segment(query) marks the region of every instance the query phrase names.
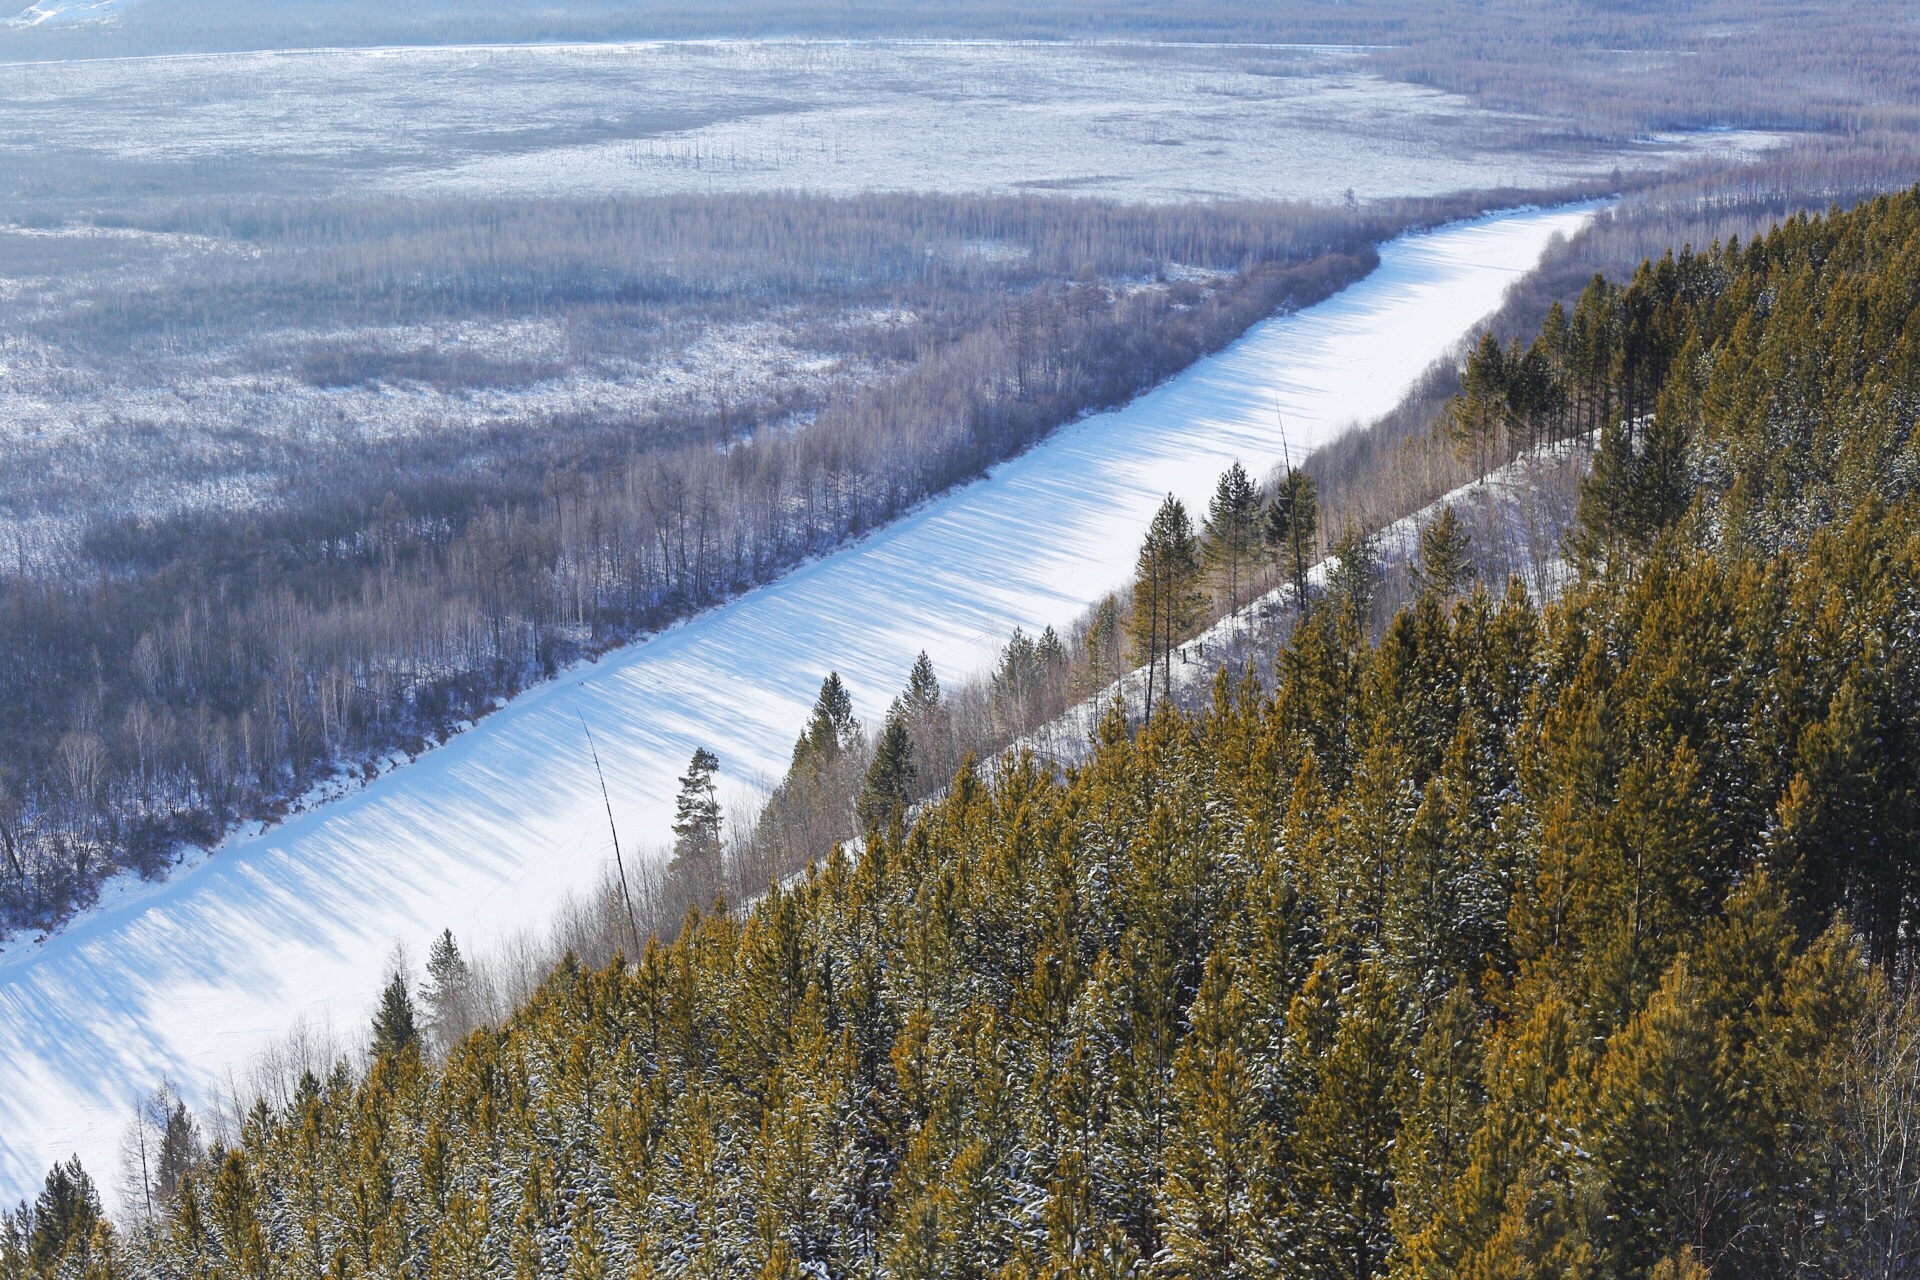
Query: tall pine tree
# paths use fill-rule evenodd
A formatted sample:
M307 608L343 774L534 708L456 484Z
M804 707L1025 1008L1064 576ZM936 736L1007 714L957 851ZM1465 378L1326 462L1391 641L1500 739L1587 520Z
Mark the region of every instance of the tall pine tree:
M1183 503L1169 493L1152 520L1136 562L1132 616L1129 629L1134 643L1136 660L1148 666L1146 714L1151 719L1154 677L1160 676L1164 696L1171 696L1171 652L1188 634L1200 615L1198 541Z

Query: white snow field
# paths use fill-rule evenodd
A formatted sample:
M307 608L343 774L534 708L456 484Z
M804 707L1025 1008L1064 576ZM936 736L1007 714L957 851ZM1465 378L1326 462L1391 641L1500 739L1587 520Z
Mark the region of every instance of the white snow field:
M697 744L716 751L733 786L781 772L824 673L835 668L849 681L864 719L879 716L922 647L948 679L987 665L1013 626L1062 625L1128 575L1145 522L1169 490L1197 508L1233 458L1263 471L1280 457L1276 404L1296 455L1385 410L1537 261L1554 236L1576 232L1595 212L1587 206L1501 214L1392 242L1374 274L1317 307L1262 323L1234 345L1116 411L1081 420L984 479L789 577L532 691L452 741L345 798L243 839L159 885L136 885L50 939L0 956L0 1203L33 1192L51 1161L73 1154L110 1182L123 1124L137 1095L167 1075L195 1101L298 1021L350 1028L366 1016L396 938L418 951L445 926L474 948L543 920L567 893L596 879L609 853L606 819L581 730L583 716L597 738L621 832L630 845L664 840L677 776Z
M229 192L574 197L783 190L850 195L876 190L1055 192L1141 201L1229 198L1330 200L1431 194L1471 187L1547 185L1622 170L1664 168L1687 156L1752 154L1781 140L1755 131L1661 135L1622 145L1596 143L1560 120L1485 109L1458 95L1371 75L1359 50L1295 46L969 41L718 40L603 44L305 50L0 64L0 191L39 201L57 193L100 202Z
M6 25L20 27L48 25L73 25L110 22L137 0L39 0L35 4L7 20Z

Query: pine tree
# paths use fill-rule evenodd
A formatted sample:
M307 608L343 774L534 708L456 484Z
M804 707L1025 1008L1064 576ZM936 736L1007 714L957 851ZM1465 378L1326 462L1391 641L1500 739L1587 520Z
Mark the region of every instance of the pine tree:
M1342 624L1352 637L1365 638L1371 630L1373 607L1379 572L1378 550L1374 538L1354 525L1348 525L1331 549L1332 564L1328 577L1328 592L1335 602Z
M1441 599L1450 599L1472 575L1471 538L1450 504L1446 504L1438 517L1428 524L1421 534L1421 553L1417 576L1422 589Z
M1283 1249L1278 1220L1281 1199L1276 1162L1278 1138L1265 1114L1262 1093L1245 1043L1256 1024L1226 965L1211 961L1193 1010L1193 1032L1176 1057L1172 1084L1183 1116L1167 1159L1167 1172L1160 1191L1165 1230L1165 1274L1197 1280L1237 1280L1274 1275Z
M1034 656L1041 669L1043 675L1049 675L1067 662L1067 655L1064 645L1053 627L1048 624L1034 643Z
M722 852L721 839L722 817L714 779L720 766L717 756L703 748L696 748L685 774L678 779L679 787L674 824L675 844L668 871L671 880L698 899L718 890Z
M905 691L896 701L906 728L917 780L941 781L949 777L956 762L952 716L928 655L923 651L917 658L910 672Z
M1269 552L1284 577L1292 586L1296 612L1305 613L1309 600L1308 574L1314 562L1314 554L1320 531L1320 520L1316 485L1311 475L1301 468L1289 466L1278 481L1266 515L1264 536Z
M377 1059L401 1053L417 1041L416 1015L405 974L395 972L384 990L372 1024L372 1049Z
M1634 489L1638 460L1631 445L1628 431L1622 426L1603 427L1589 472L1582 482L1576 522L1567 535L1569 554L1585 572L1604 572L1621 560L1634 544L1637 527L1634 510Z
M582 1193L574 1208L570 1232L571 1244L564 1280L607 1280L610 1270L600 1231L595 1222L592 1200Z
M1069 663L1064 644L1050 625L1037 637L1029 637L1021 627L1016 626L991 677L991 701L1000 730L1010 737L1022 733L1054 710L1050 699L1059 692L1060 676Z
M1727 1212L1739 1190L1728 1183L1717 1131L1729 1121L1723 1109L1732 1101L1715 1079L1716 1057L1722 1048L1699 982L1684 955L1678 960L1640 1014L1614 1038L1596 1073L1595 1117L1603 1141L1598 1154L1611 1173L1616 1203L1636 1217L1633 1267L1648 1267L1661 1255L1704 1243L1713 1218Z
M423 995L427 1008L427 1026L439 1051L443 1052L450 1047L453 1039L467 1024L471 975L469 967L450 930L446 928L429 949L427 964L428 983Z
M471 1276L493 1274L485 1196L474 1197L456 1188L448 1197L444 1211L435 1224L427 1249L427 1276L432 1280L466 1280Z
M1392 1160L1396 1198L1390 1217L1397 1248L1397 1271L1407 1271L1407 1262L1426 1261L1427 1233L1435 1223L1443 1223L1447 1197L1469 1166L1469 1145L1481 1122L1484 1103L1478 1014L1470 987L1459 981L1433 1005L1413 1053Z
M1691 437L1675 397L1669 397L1669 408L1656 414L1647 425L1644 440L1634 472L1633 514L1636 548L1645 550L1659 535L1679 521L1692 501L1694 485L1691 473ZM1686 359L1695 354L1691 345L1680 357Z
M1389 1214L1393 1206L1391 1160L1400 1122L1399 1105L1403 1091L1402 1006L1389 976L1377 965L1365 964L1342 992L1333 1024L1308 1035L1301 1047L1317 1044L1318 1052L1299 1066L1310 1082L1293 1145L1295 1204L1304 1274L1365 1280L1380 1273L1392 1248Z
M1488 475L1505 440L1509 415L1511 362L1491 332L1485 332L1469 358L1462 379L1462 390L1449 404L1443 427L1461 459L1474 466L1476 476Z
M899 820L912 798L917 776L911 739L907 727L907 707L897 699L888 715L858 801L858 814L865 829L884 831Z
M104 1218L94 1224L85 1252L85 1262L80 1271L81 1280L115 1280L124 1273L118 1238L110 1221Z
M1616 311L1617 290L1602 276L1597 273L1584 289L1576 305L1567 333L1568 370L1577 392L1580 432L1591 439L1613 424L1616 405L1613 375L1615 368L1619 321Z
M270 1245L260 1218L258 1199L259 1189L245 1156L240 1151L228 1151L215 1165L208 1202L209 1214L215 1226L219 1252L223 1254L230 1274L260 1276L267 1274Z
M34 1202L25 1244L25 1257L33 1275L51 1277L69 1267L84 1271L96 1230L105 1220L98 1191L76 1155L63 1164L55 1164L46 1177L42 1191Z
M1043 673L1042 661L1036 643L1017 625L1001 653L999 664L991 674L991 700L997 722L1005 734L1012 736L1024 731L1031 723L1037 708L1037 697Z
M1237 460L1220 476L1205 519L1203 553L1207 567L1230 612L1240 606L1250 573L1258 555L1261 536L1259 490Z
M1125 633L1118 597L1109 595L1100 600L1093 610L1082 641L1084 660L1079 682L1074 691L1078 694L1087 695L1105 688L1119 678L1125 671Z
M139 1103L127 1136L123 1140L123 1186L130 1187L138 1199L137 1208L149 1221L171 1209L182 1179L204 1157L204 1146L197 1121L170 1082L165 1081Z
M714 779L720 766L717 756L703 748L696 748L685 774L678 779L679 791L676 800L676 815L672 828L677 840L676 853L704 851L705 846L717 841L722 821Z
M1154 516L1137 560L1134 585L1133 614L1129 629L1134 643L1136 660L1148 665L1146 713L1151 718L1154 676L1160 674L1165 696L1171 697L1171 651L1189 632L1200 612L1198 543L1184 505L1170 493Z
M823 682L807 726L794 748L792 769L796 772L807 770L816 772L830 764L859 740L859 725L854 716L851 697L837 672L830 672Z
M918 655L910 671L906 692L904 697L907 708L911 714L924 717L940 709L942 705L942 690L928 655L923 649Z
M752 838L742 850L755 860L748 873L755 876L781 875L827 853L835 843L857 834L853 801L858 795L864 743L849 693L836 671L825 677L805 729L796 742L788 773L773 793ZM916 725L934 739L941 737L937 724Z

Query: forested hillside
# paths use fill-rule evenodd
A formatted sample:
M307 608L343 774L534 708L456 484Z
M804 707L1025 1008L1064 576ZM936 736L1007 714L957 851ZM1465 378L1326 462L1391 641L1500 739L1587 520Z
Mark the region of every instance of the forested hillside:
M1347 594L1323 598L1295 632L1272 691L1222 677L1210 712L1163 711L1137 733L1116 713L1085 766L1055 777L1028 760L992 773L964 767L947 798L740 914L699 915L632 965L561 967L522 1011L434 1060L398 987L381 1011L372 1063L302 1080L201 1155L183 1113L124 1229L104 1226L80 1170L56 1169L40 1204L9 1219L5 1275L1022 1276L1909 1276L1920 1222L1913 978L1920 888L1919 515L1912 432L1920 372L1920 191L1646 266L1630 283L1596 285L1583 311L1612 335L1593 386L1602 438L1572 552L1580 577L1552 603L1440 572L1374 643ZM1516 403L1483 366L1483 400Z

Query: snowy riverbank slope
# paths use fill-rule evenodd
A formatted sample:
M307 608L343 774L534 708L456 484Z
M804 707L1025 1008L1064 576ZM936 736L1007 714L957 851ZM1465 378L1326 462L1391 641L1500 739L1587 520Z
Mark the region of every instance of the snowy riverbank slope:
M950 676L985 666L1013 626L1062 625L1128 575L1141 529L1168 490L1197 506L1234 457L1262 470L1279 456L1276 401L1296 453L1389 409L1419 374L1497 304L1506 286L1536 262L1554 235L1574 233L1593 213L1583 208L1508 213L1392 242L1375 274L1315 308L1262 323L1236 344L1119 410L1075 424L983 480L788 578L529 693L476 728L353 795L243 841L161 885L140 887L45 943L0 957L0 1201L30 1193L51 1161L75 1152L100 1176L113 1170L121 1127L136 1095L167 1074L194 1099L300 1017L348 1025L363 1016L394 938L418 947L445 926L477 945L547 915L565 894L595 877L607 850L605 816L585 751L580 718L593 725L622 831L642 842L665 835L676 776L697 744L716 750L733 782L780 772L822 676L831 667L846 675L864 717L878 716L921 648Z
M1403 578L1419 560L1421 533L1449 507L1463 521L1480 580L1496 595L1504 589L1503 572L1517 576L1536 600L1555 597L1570 579L1570 569L1560 552L1561 539L1574 520L1580 480L1591 466L1588 446L1582 441L1524 455L1378 531L1373 542L1381 574ZM1203 708L1210 700L1217 672L1240 673L1251 659L1260 678L1270 679L1273 655L1294 615L1293 587L1284 584L1257 596L1174 650L1170 680L1174 704L1187 709ZM1008 755L1027 749L1062 766L1088 758L1098 726L1118 697L1135 717L1145 709L1149 669L1141 666L1013 743ZM1327 591L1336 560L1329 558L1316 563L1308 572L1310 591ZM1163 684L1155 674L1156 697Z

